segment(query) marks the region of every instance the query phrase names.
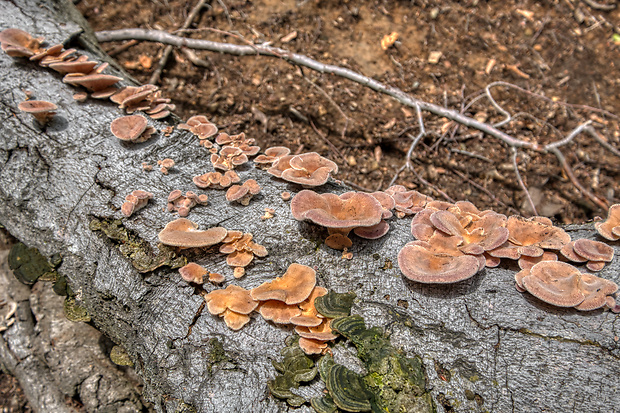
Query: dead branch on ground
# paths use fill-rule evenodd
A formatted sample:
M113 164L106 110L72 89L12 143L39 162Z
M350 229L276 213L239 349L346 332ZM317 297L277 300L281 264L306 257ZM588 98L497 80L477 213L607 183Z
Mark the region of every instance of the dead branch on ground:
M509 147L512 153L513 163L516 163L516 151L527 149L543 154L550 153L555 155L571 181L582 193L602 209L608 209L609 203L605 200L601 199L588 190L576 179L571 168L559 148L571 142L574 138L582 133L586 133L615 155L620 156L620 151L601 138L592 126L591 120L581 123L565 136L559 130L549 125L561 138L545 145L516 138L500 129L519 117L528 117L544 124L548 124L527 113L512 114L501 106L493 97L491 89L498 86L512 88L532 96L555 103L550 99L506 82L493 82L458 111L420 100L395 87L387 85L349 69L319 62L306 56L275 47L264 45L251 44L243 38L245 45L241 45L181 37L163 31L140 29L122 29L95 33L99 42L138 40L158 42L173 46L224 53L240 56L256 55L280 58L294 65L305 67L323 73L329 73L352 81L392 97L402 104L416 109L420 133L415 137L408 135L412 141L404 164L397 172L389 184L393 184L405 168L411 170L424 185L433 186L421 178L413 168L411 156L416 146L426 133L422 119L421 111L426 111L448 119L458 124L455 129L462 126L478 130L499 140ZM504 120L492 125L475 119L464 113L474 104L485 97L497 111L504 116ZM617 115L607 111L583 105L562 104L567 107L584 109L605 114L616 119L620 119ZM521 178L517 167L514 166L516 177L533 211L536 211L526 186ZM444 198L449 199L448 195L435 188Z

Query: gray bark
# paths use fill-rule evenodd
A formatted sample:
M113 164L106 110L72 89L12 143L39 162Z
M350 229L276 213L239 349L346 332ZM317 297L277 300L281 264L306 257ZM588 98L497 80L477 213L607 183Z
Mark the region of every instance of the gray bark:
M74 89L61 82L61 76L28 62L0 54L0 222L17 238L48 256L59 253L64 257L59 271L66 276L78 300L85 306L99 329L127 350L145 384L145 393L159 411L175 411L183 403L203 412L282 412L295 410L269 395L266 382L276 376L270 360L280 360L279 352L292 329L273 325L256 316L239 332L230 331L219 318L200 311L203 299L168 266L140 274L111 240L88 228L92 218L122 218L119 209L125 196L137 188L156 194L148 206L122 224L157 252L157 234L174 216L165 210L167 196L173 189L196 190L190 178L212 170L208 152L188 133L176 130L167 138L160 133L148 143L130 146L119 143L109 132L109 123L123 113L112 104L100 101L73 102ZM603 311L585 312L553 308L515 290L513 281L516 265L504 264L498 269L486 269L469 280L450 286L419 285L403 278L396 264L397 253L411 238L408 219L390 221L391 233L378 241L355 240L351 262L322 244L325 234L310 224L296 222L279 194L286 190L296 193L300 188L280 181L250 166L240 169L241 179L256 178L264 191L246 207L226 203L223 192L209 189L210 205L196 207L188 217L203 229L217 225L253 233L257 242L268 248L269 256L255 261L242 279L235 281L223 255L211 250L194 258L211 271L223 273L230 282L249 289L282 274L294 262L316 267L320 285L339 292L353 291L358 295L352 312L364 316L367 325L384 327L394 346L422 357L438 412L450 403L453 411L618 411L620 402L617 384L620 373L617 315ZM47 38L50 44L77 38L81 30L65 2L1 1L0 28L16 27ZM16 109L26 90L32 91L35 98L54 102L60 107L56 119L43 130ZM177 165L169 175L142 171L140 164L166 158L173 158ZM567 228L572 237L596 238L591 224ZM620 260L616 259L599 274L620 283ZM224 360L214 357L213 338L222 343L227 356ZM260 218L266 206L276 209L275 217L264 222ZM306 392L318 396L323 385L315 381ZM85 43L84 53L101 60L97 50ZM436 373L439 365L451 372L449 380ZM324 190L341 192L346 189L332 183ZM480 397L468 400L466 390ZM150 122L161 130L166 124ZM299 411L312 411L305 405Z

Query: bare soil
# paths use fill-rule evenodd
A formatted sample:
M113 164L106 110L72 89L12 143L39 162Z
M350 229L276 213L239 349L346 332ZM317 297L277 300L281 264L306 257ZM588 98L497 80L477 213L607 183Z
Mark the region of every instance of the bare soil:
M551 142L586 120L591 120L601 138L620 149L620 67L620 10L597 10L583 2L566 0L489 2L483 1L436 1L218 0L203 8L187 34L192 37L241 44L266 42L328 63L347 67L427 101L450 107L492 124L505 118L484 99L466 107L490 83L501 80L523 88L496 87L491 90L496 101L513 114L522 113L502 128L516 138L543 144ZM204 67L195 65L183 51L175 50L167 63L159 82L166 96L172 98L181 118L203 113L228 134L244 132L263 146L286 145L294 152L316 151L338 163L340 171L336 177L358 189L385 190L405 160L406 152L419 129L414 110L365 87L333 75L317 73L274 58L254 56L242 57L195 51ZM412 155L414 171L404 170L395 182L440 199L469 200L478 206L509 214L532 215L514 174L509 147L495 139L426 112L423 117L427 133ZM518 158L519 170L539 212L563 223L582 222L607 213L576 188L553 155L520 150ZM165 0L80 0L78 6L96 31L138 27L173 31L181 27L197 1ZM580 135L561 149L580 183L609 205L620 202L620 159L587 135ZM147 84L165 46L155 43L140 42L118 53L119 42L103 45L139 80ZM399 39L387 50L381 49L381 39L394 31ZM600 0L600 6L618 4L612 0ZM430 59L432 52L442 52L437 62Z

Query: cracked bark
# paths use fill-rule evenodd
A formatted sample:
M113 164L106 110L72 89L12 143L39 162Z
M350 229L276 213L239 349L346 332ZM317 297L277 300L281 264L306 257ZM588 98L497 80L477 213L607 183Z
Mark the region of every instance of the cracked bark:
M173 216L164 210L168 193L174 189L195 190L190 178L211 170L208 152L187 133L178 131L135 146L123 146L109 133L109 123L122 112L112 105L97 100L79 104L72 100L73 89L61 83L61 77L47 70L1 54L0 117L5 119L0 128L0 222L16 237L48 256L60 252L64 259L60 269L100 330L127 349L145 383L145 393L159 411L174 411L183 403L205 412L283 412L293 410L269 395L265 383L276 375L269 361L277 359L291 328L273 326L257 316L238 333L227 329L221 319L199 310L205 301L168 266L145 274L138 273L110 240L88 228L92 217L121 218L119 209L125 195L138 188L156 194L147 207L122 224L157 251L157 234ZM397 252L410 240L408 219L391 221L391 233L376 242L355 240L353 261L341 260L340 254L323 246L324 233L310 224L294 222L280 192L300 190L250 167L240 169L242 179L256 178L264 192L246 207L226 203L223 192L209 191L210 205L196 207L188 217L204 228L217 225L253 233L257 242L267 247L270 255L254 262L243 279L234 280L223 256L212 251L198 258L210 271L224 273L228 280L249 289L282 274L293 261L316 267L321 285L339 292L355 291L358 297L353 310L364 317L368 326L384 326L394 345L423 358L434 398L444 394L454 411L561 411L572 405L578 411L610 411L620 404L620 396L614 387L620 372L620 352L615 324L618 315L600 311L583 313L570 309L555 309L513 289L514 264L506 264L496 269L487 269L467 281L451 286L422 285L404 280L395 264ZM103 58L77 24L69 2L58 0L39 8L37 2L17 1L0 3L0 27L17 27L48 38L50 44L70 39L98 61ZM53 101L60 107L57 118L43 132L15 109L27 88L36 98ZM176 160L175 171L166 176L141 171L141 163L166 158ZM567 228L573 237L596 238L591 224ZM619 259L599 273L604 277L620 283ZM449 381L442 380L434 369L435 359L452 373ZM222 344L227 358L214 358L213 339ZM266 206L276 209L275 217L264 222L260 218ZM481 397L482 403L466 398L466 389ZM331 184L324 190L343 193L344 188ZM321 385L315 383L309 392L320 393ZM298 411L312 411L307 405ZM165 124L152 122L161 129Z

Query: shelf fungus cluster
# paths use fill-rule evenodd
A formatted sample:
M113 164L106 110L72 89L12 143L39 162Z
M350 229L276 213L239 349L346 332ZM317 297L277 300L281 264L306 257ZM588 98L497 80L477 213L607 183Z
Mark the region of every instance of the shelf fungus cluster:
M337 164L330 160L321 156L317 153L313 152L296 155L280 155L282 152L281 147L275 147L279 149L271 148L274 155L270 158L276 158L267 172L272 175L287 181L299 184L306 187L313 187L320 186L326 183L332 173L338 173L338 168ZM267 153L265 158L261 158L261 161L269 159Z
M299 336L299 345L306 354L321 354L328 350L327 342L333 340L337 337L331 329L331 318L325 317L318 312L314 304L316 299L327 294L327 289L316 285L316 272L311 268L304 265L292 263L284 275L246 292L256 304L256 308L263 318L277 324L295 325L295 330ZM242 293L239 286L227 292L230 286L225 290L216 290L206 295L207 303L216 300L222 300L230 294L237 296ZM236 324L229 323L223 314L225 323L235 330L241 328ZM209 310L213 315L222 314L224 312L213 312L209 306ZM250 320L248 315L246 323Z
M210 188L215 189L224 189L229 187L233 184L240 182L240 177L235 171L231 170L229 171L225 171L223 174L219 172L209 172L202 175L196 176L193 179L194 184L199 188L204 189Z
M616 241L620 240L620 204L615 204L610 207L608 214L608 218L603 222L599 222L595 223L595 227L599 234L606 239L612 241Z
M404 276L419 283L453 283L468 279L485 267L496 267L502 258L516 260L522 270L517 275L516 287L520 292L528 291L540 299L554 305L564 307L574 307L580 310L592 310L606 306L614 311L619 310L612 295L618 290L616 284L590 274L584 274L568 263L558 262L558 250L568 261L585 262L589 270L598 271L613 259L613 248L601 242L582 239L571 242L571 238L563 229L554 226L548 218L540 217L525 218L518 216L507 217L490 210L480 211L470 202L460 201L454 204L432 201L417 212L411 223L411 233L417 239L405 245L398 255L399 266ZM547 286L570 290L572 295L568 301L552 298L552 294L541 288L542 282L538 276L543 268ZM551 268L564 273L570 279L560 281L560 274L548 275ZM595 289L598 295L589 299ZM579 304L573 303L580 298Z
M33 38L29 33L13 27L0 32L0 46L9 56L17 58L27 58L43 67L47 67L63 75L63 82L75 86L84 87L90 94L79 92L74 95L74 100L83 101L89 96L96 99L109 99L117 104L129 114L141 109L153 119L160 119L168 116L175 107L170 103L170 99L161 97L161 92L156 85L146 85L138 87L127 87L119 88L115 85L123 78L103 73L109 64L90 61L88 56L78 54L76 49L65 49L62 44L53 45L47 48L43 47L44 38Z
M213 136L218 132L217 126L211 122L203 115L197 115L191 117L184 123L179 124L176 128L183 130L189 130L193 134L199 138L199 144L204 147L209 148L213 147L213 143L207 139Z
M268 255L267 249L263 246L258 244L253 241L253 235L250 233L244 233L241 231L228 231L227 235L222 241L219 252L224 254L228 254L226 262L229 266L234 267L234 274L235 278L241 278L245 273L245 268L253 261L254 256L263 257Z
M123 142L139 143L146 142L156 130L154 127L148 125L148 121L147 118L141 115L129 115L114 119L110 125L110 129L113 135Z
M125 201L121 207L121 211L125 217L129 217L135 212L145 207L148 203L149 199L152 199L153 194L149 192L141 190L134 190L133 192L125 197Z
M196 284L203 284L205 276L208 277L208 281L214 283L220 283L225 280L224 276L218 273L213 273L208 271L207 269L196 263L190 262L178 270L181 276L185 281Z
M192 191L187 191L184 195L181 190L173 190L169 195L167 201L167 210L170 212L178 212L179 217L184 217L188 216L191 209L197 205L206 205L208 202L208 196L205 194L198 195Z
M232 202L237 202L245 206L249 205L250 201L254 195L259 194L261 190L260 186L255 179L249 179L241 185L233 185L228 189L226 193L226 197L227 201Z

